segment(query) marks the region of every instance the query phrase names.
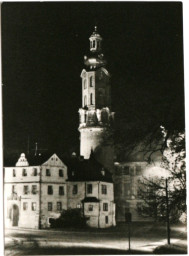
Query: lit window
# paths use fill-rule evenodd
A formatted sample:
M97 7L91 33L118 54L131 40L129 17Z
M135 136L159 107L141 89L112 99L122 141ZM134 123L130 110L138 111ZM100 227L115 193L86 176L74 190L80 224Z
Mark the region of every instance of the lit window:
M57 202L57 211L61 211L62 209L62 203L61 202Z
M52 186L48 186L48 194L51 195L53 194L53 187Z
M108 223L109 219L108 221L108 216L105 216L105 223L108 224Z
M53 207L53 206L52 202L48 202L48 211L52 211Z
M91 92L90 97L90 104L93 105L93 94Z
M88 184L87 187L87 192L88 194L92 194L92 184Z
M23 169L22 172L22 176L27 176L27 172L26 169Z
M46 176L51 176L50 169L46 169Z
M85 78L84 80L84 89L88 88L87 87L87 82Z
M93 42L93 48L95 48L95 39Z
M25 212L28 208L28 203L27 202L23 202L23 209Z
M59 169L59 176L62 177L63 177L63 170L61 169Z
M24 186L24 193L25 195L29 193L29 191L28 186Z
M64 195L64 186L59 186L59 195Z
M89 205L88 207L88 211L93 211L93 205Z
M84 106L88 105L87 104L87 96L85 94L84 99Z
M13 169L13 177L16 177L16 171L17 170Z
M101 188L102 194L107 194L107 186L105 185L101 185Z
M32 185L32 194L37 194L37 185Z
M73 192L72 190L73 194L77 194L78 190L78 186L77 185L73 185Z
M37 176L37 168L33 168L33 176Z
M90 87L93 87L93 77L91 75L90 80Z
M108 211L108 203L103 203L103 211Z
M36 202L32 202L32 203L31 207L32 211L36 211Z

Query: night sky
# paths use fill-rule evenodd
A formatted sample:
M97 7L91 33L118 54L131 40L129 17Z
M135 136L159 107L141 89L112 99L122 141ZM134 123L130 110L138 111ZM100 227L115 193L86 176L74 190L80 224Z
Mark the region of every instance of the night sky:
M3 89L3 124L4 154L8 156L14 153L18 155L22 152L27 152L29 138L30 153L34 147L36 140L40 147L59 153L77 151L79 147L79 137L78 126L79 119L78 110L81 105L81 72L84 67L83 56L89 53L89 37L93 31L94 25L98 25L98 30L103 38L103 52L108 62L107 69L111 73L112 95L112 110L116 112L116 119L117 127L125 131L125 136L131 138L139 134L142 136L155 127L164 125L169 129L183 129L184 125L183 55L182 10L182 4L177 2L158 3L100 2L90 2L24 3L2 3L2 67Z

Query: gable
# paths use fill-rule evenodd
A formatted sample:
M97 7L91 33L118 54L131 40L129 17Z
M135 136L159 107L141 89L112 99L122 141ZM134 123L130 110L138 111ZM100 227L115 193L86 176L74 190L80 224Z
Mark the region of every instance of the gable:
M66 167L66 166L58 156L54 153L47 161L42 164L42 166L53 166L62 167Z

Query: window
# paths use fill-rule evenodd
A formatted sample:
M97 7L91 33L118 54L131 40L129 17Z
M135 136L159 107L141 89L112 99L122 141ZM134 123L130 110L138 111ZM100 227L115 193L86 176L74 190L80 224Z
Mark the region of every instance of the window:
M87 192L88 194L92 194L92 184L87 184Z
M91 92L90 97L90 104L93 105L93 94Z
M22 176L27 176L27 172L26 169L23 169L22 172Z
M28 186L24 186L24 193L25 195L29 193Z
M13 169L13 177L16 177L16 171L17 170Z
M12 193L15 193L16 192L15 185L12 185Z
M28 203L27 202L23 202L23 209L25 212L28 208Z
M98 40L97 42L97 48L101 47L100 46L100 42Z
M84 106L88 105L87 104L87 96L85 94L84 99Z
M59 186L59 195L64 195L64 186Z
M53 206L52 202L48 202L48 211L52 211L53 207Z
M108 224L108 223L109 219L108 221L108 216L105 216L105 223Z
M51 195L53 194L53 187L52 186L48 186L48 194Z
M108 211L108 203L103 203L103 211Z
M86 79L84 79L84 89L88 88L87 87L86 83L87 83Z
M50 169L46 169L46 176L51 176Z
M93 77L91 75L90 80L90 87L93 87Z
M93 48L95 48L95 40L92 41L93 45Z
M88 207L88 211L93 211L93 205L89 205Z
M77 185L73 185L73 192L72 190L73 194L77 194L78 190L78 186Z
M62 203L61 202L57 202L57 211L61 211L62 209Z
M123 170L123 175L129 175L129 166L124 166L122 172Z
M32 202L31 209L32 211L36 211L36 202Z
M141 175L141 166L136 166L136 175Z
M37 176L37 168L33 168L33 176Z
M77 204L77 208L81 208L81 204Z
M61 169L59 169L59 177L63 177L63 170Z
M32 194L37 194L37 185L32 185Z
M105 185L101 185L101 188L102 194L107 194L107 186Z

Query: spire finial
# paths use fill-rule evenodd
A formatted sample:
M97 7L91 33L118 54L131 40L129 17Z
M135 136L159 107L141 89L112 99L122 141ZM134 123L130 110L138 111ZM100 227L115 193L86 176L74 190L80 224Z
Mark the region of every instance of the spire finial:
M94 26L94 29L96 33L97 31L97 26Z

